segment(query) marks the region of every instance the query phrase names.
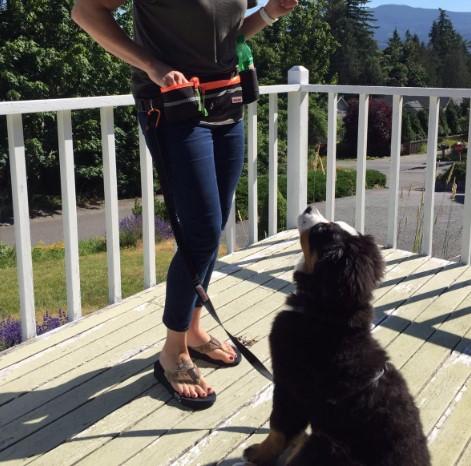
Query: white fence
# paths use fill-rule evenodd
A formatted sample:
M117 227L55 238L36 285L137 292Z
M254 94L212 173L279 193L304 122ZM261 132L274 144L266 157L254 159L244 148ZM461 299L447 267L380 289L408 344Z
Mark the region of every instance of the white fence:
M359 96L358 150L357 155L356 228L363 233L365 224L365 201L368 110L370 95L393 95L393 118L391 152L390 192L387 245L396 248L397 242L402 111L403 96L426 97L430 98L428 148L422 253L428 255L432 253L434 205L439 110L440 98L471 98L471 89L400 88L355 86L310 85L308 71L303 67L294 67L288 72L288 85L261 86L261 94L269 94L269 235L277 231L277 210L278 94L287 93L288 99L287 228L295 227L297 215L307 206L307 170L309 93L328 94L328 140L326 202L326 217L332 221L335 216L337 105L339 95L350 94ZM11 172L18 275L23 339L34 338L36 331L27 182L22 120L23 113L56 112L57 116L64 233L68 320L77 320L81 315L80 280L74 168L73 134L71 120L71 111L100 108L101 118L108 268L109 304L121 301L121 275L119 245L119 227L113 107L134 105L131 95L117 96L10 102L0 102L0 116L5 115L7 119L9 151ZM143 134L139 131L143 215L144 289L156 285L153 180L152 159L146 147ZM258 239L257 186L257 103L248 106L248 136L249 234L250 243ZM471 196L465 196L462 247L462 262L469 264L471 260ZM233 209L226 229L229 253L233 251L235 240L235 214ZM467 164L466 193L471 192L471 164ZM468 137L471 143L471 124Z

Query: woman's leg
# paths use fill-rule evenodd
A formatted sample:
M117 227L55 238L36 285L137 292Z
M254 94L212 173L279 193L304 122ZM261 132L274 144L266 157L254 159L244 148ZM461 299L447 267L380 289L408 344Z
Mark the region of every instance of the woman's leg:
M213 142L218 190L221 209L221 231L225 227L231 208L233 196L242 170L244 159L244 134L243 121L232 125L226 125L213 129ZM188 344L191 346L197 346L205 343L209 340L209 336L200 324L201 312L201 303L198 299L188 333ZM219 359L229 363L234 360L235 354L231 346L226 344L225 348L229 353L219 350L215 350L208 355L215 359ZM217 256L217 251L212 258L202 282L206 290L207 289Z
M163 154L167 168L172 197L182 229L185 245L190 253L192 261L198 274L204 276L218 246L221 228L221 210L218 191L211 133L208 129L185 123L160 128L159 133ZM160 356L161 365L167 370L174 370L179 363L189 360L186 338L196 300L196 294L193 288L190 274L180 251L177 251L170 265L167 278L167 289L164 313L164 322L168 329L167 339ZM181 385L173 385L179 392L191 396L204 396L210 389L203 380L199 386ZM147 143L151 153L155 155L155 132L150 130L145 132ZM144 117L140 115L141 127Z

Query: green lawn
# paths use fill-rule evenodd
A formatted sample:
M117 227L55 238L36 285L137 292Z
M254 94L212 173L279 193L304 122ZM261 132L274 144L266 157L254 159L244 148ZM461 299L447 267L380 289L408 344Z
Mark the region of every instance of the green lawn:
M36 311L38 316L42 316L46 310L52 315L57 314L59 309L67 310L67 301L65 271L63 258L53 258L49 260L33 261L33 269ZM108 304L108 288L106 251L79 257L80 267L82 305L84 315L104 307ZM121 249L122 297L127 297L143 290L143 250L141 244L137 248ZM19 300L17 274L16 266L0 268L0 320L8 316L15 317L19 316ZM156 263L157 277L158 282L165 280L168 267L173 254L173 241L157 243Z

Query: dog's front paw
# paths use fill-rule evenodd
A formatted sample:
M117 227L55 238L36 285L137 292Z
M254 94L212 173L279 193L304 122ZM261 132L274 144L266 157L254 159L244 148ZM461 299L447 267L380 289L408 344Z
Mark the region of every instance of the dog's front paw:
M272 452L265 448L263 444L255 444L244 450L243 456L245 460L258 466L275 466L277 458L277 455L274 456Z

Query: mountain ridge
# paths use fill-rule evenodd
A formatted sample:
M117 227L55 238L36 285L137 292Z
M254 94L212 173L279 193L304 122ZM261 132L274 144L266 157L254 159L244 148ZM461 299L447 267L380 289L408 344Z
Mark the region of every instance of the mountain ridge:
M381 48L386 47L388 40L392 35L396 28L403 38L407 29L412 33L418 35L421 41L428 43L429 39L429 34L433 23L438 17L439 13L438 9L432 9L413 7L406 5L399 5L387 4L370 9L373 15L376 20L374 24L377 28L375 31L375 37ZM471 12L460 12L446 11L456 30L466 41L471 41Z

